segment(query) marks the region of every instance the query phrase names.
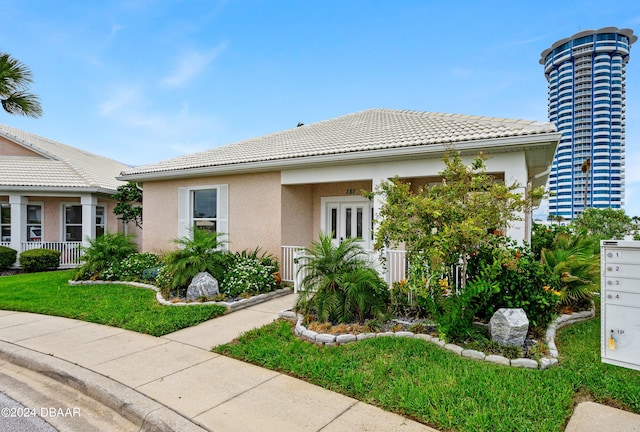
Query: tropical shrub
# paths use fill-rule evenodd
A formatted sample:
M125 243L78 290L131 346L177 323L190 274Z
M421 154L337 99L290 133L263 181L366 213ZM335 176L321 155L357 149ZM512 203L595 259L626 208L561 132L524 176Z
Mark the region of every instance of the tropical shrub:
M377 272L367 261L365 252L355 238L347 239L334 246L330 235L320 234L319 241L313 242L310 248L305 250L305 258L298 270L305 275L301 281L303 289L296 303L296 310L308 316L314 315L318 320L336 323L348 323L357 321L362 325L367 318L384 316L389 295L386 284L380 277Z
M221 287L221 293L232 298L244 295L256 294L273 291L277 288L276 279L274 275L278 269L277 262L273 256L265 254L258 256L258 248L252 252L244 251L231 255L229 262L229 267Z
M424 318L427 313L426 309L418 302L415 292L411 289L407 279L404 279L400 281L393 283L389 293L390 296L388 310L390 315L400 317Z
M500 308L521 308L525 311L530 322L533 327L545 328L552 320L560 302L559 279L549 267L540 263L529 248L511 246L504 248L489 248L480 250L472 257L470 267L470 277L497 284L497 289L484 298L476 313L480 319L487 320Z
M572 226L576 232L585 231L592 237L605 240L614 239L623 239L634 232L636 227L631 217L627 216L623 209L603 208L588 208L572 221Z
M57 269L59 266L61 253L58 251L47 249L31 249L33 250L24 251L19 255L20 265L24 272L34 272L49 271Z
M600 270L599 243L596 239L591 237L584 231L574 235L564 234L558 235L552 249L542 249L542 262L552 270L553 274L560 280L560 298L563 304L576 307L582 306L585 302L589 304L594 293L599 292Z
M176 295L183 297L189 284L195 275L201 272L208 272L222 285L229 261L229 253L222 248L225 243L222 239L223 234L198 228L191 230L191 235L179 239L175 241L181 248L166 255L162 261L163 265L161 281L167 280L168 285L160 287L167 289Z
M0 271L7 269L13 265L16 261L17 257L17 251L11 248L3 246L0 246Z
M159 258L156 254L150 253L134 253L125 258L124 260L110 263L106 269L101 274L101 278L105 280L137 281L152 280L153 271L156 270L159 264Z
M534 255L535 259L539 260L543 249L552 249L556 238L560 234L570 234L572 230L568 227L555 224L549 225L534 223L532 228L531 243L531 249Z
M106 270L112 265L122 261L132 254L137 252L137 246L131 237L120 233L106 233L89 241L89 247L82 247L83 253L81 260L83 263L79 268L75 280L98 279L102 277L101 273Z

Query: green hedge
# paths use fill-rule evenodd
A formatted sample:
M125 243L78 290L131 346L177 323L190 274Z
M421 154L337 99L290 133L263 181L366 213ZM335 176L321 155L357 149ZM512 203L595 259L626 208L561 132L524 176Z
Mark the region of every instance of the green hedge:
M17 251L13 249L4 246L0 246L0 271L10 268L16 261L17 255Z
M54 270L58 268L61 253L57 251L48 249L35 249L27 251L21 253L19 258L21 267L24 272L34 272Z

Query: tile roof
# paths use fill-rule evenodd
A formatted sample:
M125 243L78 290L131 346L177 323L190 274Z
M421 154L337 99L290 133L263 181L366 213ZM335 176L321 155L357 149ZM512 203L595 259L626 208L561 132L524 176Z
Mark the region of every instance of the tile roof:
M0 136L5 138L43 156L0 156L0 187L49 188L64 188L102 190L106 192L113 191L123 183L115 178L122 171L130 168L128 165L100 156L5 125L0 125Z
M555 127L550 123L500 118L387 109L371 109L247 140L197 153L136 167L123 172L122 176L175 171L191 169L300 158L321 155L336 155L355 152L463 142L556 132Z

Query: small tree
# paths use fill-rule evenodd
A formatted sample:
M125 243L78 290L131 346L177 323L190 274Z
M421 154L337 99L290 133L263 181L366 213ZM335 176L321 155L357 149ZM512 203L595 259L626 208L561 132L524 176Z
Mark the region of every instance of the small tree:
M498 233L507 228L510 222L517 220L517 212L528 210L534 193L536 197L542 196L542 190L529 191L528 197L516 191L523 187L516 183L508 185L486 173L485 156L480 153L470 166L465 166L458 152L448 152L444 157L445 169L439 173L443 179L438 185L424 187L413 193L409 184L397 178L383 184L377 193L385 197L386 201L381 209L375 244L376 248L387 247L403 243L411 259L421 261L416 256L424 257L433 274L447 274L451 266L461 264L462 274L466 275L469 256L484 246L503 241L504 237L489 234ZM462 277L460 288L464 288L465 277Z
M129 182L118 187L116 194L112 195L112 198L117 200L117 203L113 211L118 217L118 218L124 222L125 226L130 222L134 222L137 227L142 228L142 192L135 182Z
M635 226L631 218L625 214L624 209L600 208L588 208L571 223L576 232L585 230L590 235L602 239L624 239L625 236L634 232Z
M499 288L492 278L482 277L467 281L467 270L470 258L483 248L494 251L488 271L493 274L509 259L505 237L502 232L510 223L518 218L517 212L529 210L533 197L542 197L542 190L530 191L526 194L518 192L521 186L516 183L507 184L486 173L485 158L481 153L470 166L465 166L458 152L448 152L444 158L445 169L440 172L442 179L439 184L412 191L410 185L397 178L382 184L377 193L384 196L386 201L381 208L375 244L377 248L404 245L409 257L409 285L439 324L441 336L447 338L460 338L469 331L474 314L482 305L484 298L496 292Z

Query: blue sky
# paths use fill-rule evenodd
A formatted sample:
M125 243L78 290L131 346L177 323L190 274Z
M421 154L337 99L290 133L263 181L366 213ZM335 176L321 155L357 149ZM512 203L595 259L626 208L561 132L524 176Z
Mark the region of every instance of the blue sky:
M24 0L0 2L3 24L0 33L0 51L6 51L32 68L35 82L31 90L41 98L45 116L36 120L0 114L0 122L133 165L153 162L241 140L370 108L386 108L455 113L547 121L547 84L539 60L541 52L558 40L583 30L612 26L640 31L640 2L562 1L303 0L182 0L95 0L79 1ZM640 44L633 47L627 70L626 213L640 215L640 122Z

